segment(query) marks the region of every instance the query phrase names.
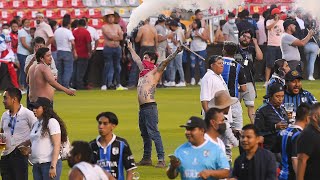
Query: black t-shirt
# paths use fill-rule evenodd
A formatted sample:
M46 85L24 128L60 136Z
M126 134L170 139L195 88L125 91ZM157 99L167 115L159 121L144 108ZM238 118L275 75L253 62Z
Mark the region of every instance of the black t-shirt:
M304 179L309 180L319 180L320 178L320 172L319 168L320 162L320 131L317 130L313 125L309 124L302 132L298 138L297 143L297 153L303 153L308 155L309 159L307 160L307 164L305 172Z
M254 168L255 170L254 161L254 157L249 160L246 157L242 162L238 160L235 161L234 167L238 167L240 168L235 168L232 173L233 177L237 177L238 179L239 180L254 180L255 175Z
M238 49L235 56L235 60L243 66L247 82L254 82L254 64L253 64L256 57L256 52L254 47L252 46L246 47L248 48L243 49L239 47L238 48Z

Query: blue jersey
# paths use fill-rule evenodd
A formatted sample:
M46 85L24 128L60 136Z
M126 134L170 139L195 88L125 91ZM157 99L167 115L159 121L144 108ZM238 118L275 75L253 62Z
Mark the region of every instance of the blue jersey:
M246 83L246 79L243 67L237 62L232 58L227 58L225 57L223 58L224 62L224 68L222 74L221 74L228 87L230 95L230 96L234 97L238 97L239 91L238 86L241 85L245 85Z
M177 148L175 152L175 156L180 160L181 164L178 168L179 174L180 172L181 179L186 180L202 180L198 176L199 173L204 170L230 169L228 161L225 155L219 146L207 140L203 144L197 147L193 146L192 144L188 142L184 144ZM209 177L208 180L215 180L216 178Z
M298 94L291 94L287 91L285 91L285 95L284 98L283 103L293 103L294 105L294 110L296 113L296 111L298 107L301 103L306 103L310 105L315 104L317 101L317 99L309 92L305 90L301 90Z

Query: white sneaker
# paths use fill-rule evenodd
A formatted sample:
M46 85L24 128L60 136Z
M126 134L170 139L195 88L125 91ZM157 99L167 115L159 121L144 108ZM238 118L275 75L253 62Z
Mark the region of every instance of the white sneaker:
M190 83L191 85L195 85L196 81L195 83L195 78L191 78L191 82Z
M164 85L168 87L172 87L176 86L176 83L173 81L169 81L171 82L165 82Z
M183 81L184 82L181 81L180 83L176 84L176 87L185 87L186 85L187 84Z
M28 92L25 90L20 90L22 95L26 94Z
M124 87L120 84L119 84L116 89L117 90L128 90L128 88Z
M201 84L201 78L198 83L199 87Z
M310 76L309 75L308 80L313 81L316 79L312 76Z
M106 89L107 91L107 87L108 86L105 85L101 86L101 90L105 91Z

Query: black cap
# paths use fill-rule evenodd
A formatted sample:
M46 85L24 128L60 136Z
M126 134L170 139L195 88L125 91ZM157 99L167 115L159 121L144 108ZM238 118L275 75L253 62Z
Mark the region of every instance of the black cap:
M206 129L206 126L204 120L198 117L194 116L192 116L192 118L191 116L185 125L181 125L180 127L190 128L194 128L198 127L201 128Z
M35 102L30 103L30 106L33 108L37 108L41 106L45 106L49 108L53 108L53 104L48 98L42 97L38 97L37 101Z
M265 99L267 99L273 96L273 94L278 93L276 92L284 91L284 90L283 86L279 83L275 82L277 83L274 83L269 86L268 87L268 94L262 97Z
M303 78L300 72L296 70L290 70L285 76L285 80L288 81L292 81L296 79L303 79Z
M288 19L283 22L283 26L285 30L292 24L296 25L295 24L295 21L291 19Z

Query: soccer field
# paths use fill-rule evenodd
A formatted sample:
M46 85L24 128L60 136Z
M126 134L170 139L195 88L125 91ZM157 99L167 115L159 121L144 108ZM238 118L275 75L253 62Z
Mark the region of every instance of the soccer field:
M97 114L103 111L110 111L115 113L119 119L119 124L114 133L119 136L127 139L137 163L141 159L143 151L143 145L138 126L138 106L136 90L122 91L109 91L91 90L89 91L77 91L75 97L68 96L61 92L56 92L54 103L54 109L66 123L70 141L79 140L90 141L98 136L97 125L95 118ZM158 104L159 116L159 126L165 150L166 156L173 153L177 147L186 141L184 134L184 129L178 126L184 124L189 117L194 115L201 117L200 113L201 107L199 99L200 86L189 86L184 88L167 88L157 89L156 96L156 100ZM140 173L140 180L157 180L168 179L165 173L165 169L159 169L152 167L138 167L137 171ZM320 80L315 81L303 81L303 87L314 95L318 100L320 97ZM262 103L262 97L265 93L265 89L262 88L262 83L257 83L258 98L256 100L256 110ZM69 168L66 162L64 162L61 180L67 179ZM243 115L245 123L249 122L247 114L247 110L243 105ZM152 157L153 164L156 164L157 160L154 145ZM238 151L235 147L233 158L238 157ZM32 169L29 167L29 179L32 179ZM5 111L2 102L0 108L1 113ZM22 104L25 105L25 95L24 95ZM169 163L169 157L165 161Z

